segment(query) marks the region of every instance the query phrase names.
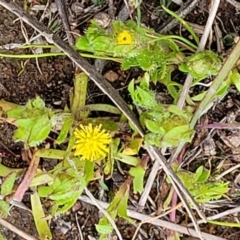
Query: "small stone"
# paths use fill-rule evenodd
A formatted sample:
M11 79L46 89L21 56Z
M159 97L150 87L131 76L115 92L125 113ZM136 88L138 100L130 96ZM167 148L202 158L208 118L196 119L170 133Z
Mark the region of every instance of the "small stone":
M97 13L94 17L94 19L101 27L106 28L108 27L111 21L111 19L109 15L103 12L101 12Z
M204 156L215 156L216 154L216 146L214 140L210 137L209 137L205 139L205 142L204 140L202 144L203 152Z
M61 105L62 103L62 101L60 100L58 101L54 101L53 104L56 105Z
M116 81L119 77L119 75L115 72L111 70L107 71L104 75L104 79L105 77L108 81L112 82Z

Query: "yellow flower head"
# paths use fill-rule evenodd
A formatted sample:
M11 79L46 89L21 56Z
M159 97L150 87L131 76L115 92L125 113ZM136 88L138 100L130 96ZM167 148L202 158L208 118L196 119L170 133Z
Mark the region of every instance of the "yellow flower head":
M131 45L133 41L133 40L132 36L130 32L126 30L124 30L120 32L117 36L117 44L122 45Z
M102 125L94 126L93 127L91 123L84 127L81 123L80 128L79 128L74 131L75 138L75 143L73 148L75 149L74 155L76 156L81 155L83 159L84 160L88 160L92 161L101 159L107 156L107 155L109 151L108 145L109 145L111 141L111 137L109 133L104 129L102 129Z

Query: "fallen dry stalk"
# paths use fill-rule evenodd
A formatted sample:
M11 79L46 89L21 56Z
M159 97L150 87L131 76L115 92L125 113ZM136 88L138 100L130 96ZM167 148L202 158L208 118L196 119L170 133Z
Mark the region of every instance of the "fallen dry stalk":
M36 238L23 231L19 229L15 226L7 221L1 218L0 219L0 224L4 227L17 234L23 238L27 240L37 240Z
M159 219L156 219L147 215L142 214L131 210L127 210L127 213L129 217L142 221L150 223L154 225L158 226L185 234L194 237L199 237L199 235L194 229L185 227L184 226ZM219 237L206 233L202 232L201 234L204 240L224 240L223 238ZM91 199L86 196L83 195L79 197L79 200L83 201L89 204L94 205L94 203ZM98 200L94 200L103 208L107 208L109 204Z

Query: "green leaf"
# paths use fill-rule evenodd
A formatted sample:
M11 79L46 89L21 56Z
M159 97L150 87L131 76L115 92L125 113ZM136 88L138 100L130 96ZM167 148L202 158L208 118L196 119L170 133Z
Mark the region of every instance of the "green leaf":
M89 42L86 36L82 36L77 38L75 46L77 50L87 51L90 52L91 50L91 46L90 48Z
M143 139L141 138L133 138L135 139L131 139L130 143L127 147L126 146L122 152L123 154L128 155L134 155L138 154L140 149L142 146Z
M42 186L38 187L38 192L40 197L46 197L52 200L54 204L51 210L51 214L53 215L61 214L65 212L71 208L77 200L79 196L82 192L86 186L89 180L91 174L92 179L94 163L91 163L92 173L88 173L89 176L85 176L82 172L78 171L78 165L74 163L74 160L66 159L56 166L51 172L51 176L53 180L52 184L48 186ZM81 161L81 165L86 162ZM81 167L81 171L83 170ZM87 164L84 165L87 166Z
M7 217L9 213L10 207L9 203L5 202L7 201L1 200L0 201L0 217L5 218Z
M185 62L182 62L179 66L179 70L181 71L190 73L194 79L195 79L193 84L191 85L194 85L203 79L213 75L216 75L220 69L222 65L222 62L218 56L218 55L211 51L205 51L194 54L187 58Z
M120 116L121 112L117 107L107 104L90 104L85 106L85 107L89 109L91 111L102 111L115 114L119 114Z
M223 197L228 191L228 188L229 182L220 182L213 179L209 180L210 172L209 170L204 170L204 166L200 166L196 171L196 173L188 172L184 170L181 169L177 171L177 175L188 190L197 202L204 203L215 199L216 200ZM172 166L175 172L178 166L179 165L174 163Z
M141 194L143 190L144 184L143 184L145 172L145 169L140 165L135 166L137 167L132 167L129 172L129 174L130 174L134 177L133 182L133 187L134 193L139 193Z
M146 49L143 49L137 57L137 59L139 66L140 67L144 70L149 70L151 69L153 64L154 64L153 60L150 58L152 58L152 54L153 54L150 50Z
M203 166L200 166L196 171L194 178L195 182L198 183L203 183L207 181L209 177L211 172L209 171L211 170L204 170Z
M67 136L70 129L71 128L74 121L74 117L71 115L68 116L64 118L62 127L58 137L55 142L58 144L60 144L64 142Z
M175 127L166 133L161 140L161 145L166 147L170 147L177 146L180 141L190 142L194 131L191 129L190 129L189 125L184 125L176 127Z
M228 78L230 78L233 84L235 85L239 92L240 92L240 75L237 69L233 69L229 75Z
M164 134L165 131L163 127L162 128L162 123L159 121L154 121L147 119L146 118L144 122L146 126L146 127L150 132L155 133L160 133Z
M38 168L38 173L36 174L31 182L30 187L35 187L46 184L49 184L53 182L53 178L46 172L44 172L39 169ZM50 193L46 195L44 196L46 196L50 194Z
M40 199L36 191L35 193L31 195L31 203L32 211L34 219L35 224L41 240L52 239L52 235L50 229L46 220L44 220L45 215L44 213Z
M118 160L122 162L132 166L136 166L139 162L140 160L136 157L131 156L123 154L124 153L117 152L119 153L117 153L113 156Z
M24 170L20 169L9 168L4 165L0 163L0 175L1 177L5 177L13 172L20 173Z
M108 50L110 45L111 45L111 39L108 37L103 36L99 36L94 39L94 44L92 44L90 43L93 50L95 53L95 51L101 53L99 52L103 52L103 53Z
M28 143L30 147L33 147L40 144L42 142L47 138L51 130L51 126L52 126L51 122L49 120L48 116L44 115L46 116L39 117L32 128L28 138Z
M5 196L11 194L13 189L14 185L17 175L17 173L15 172L13 172L9 174L4 180L1 186L1 194Z
M87 124L91 123L95 125L99 125L101 124L104 129L108 131L113 133L118 131L119 129L118 125L117 124L117 123L112 120L97 118L88 118L82 121L83 126L84 125L89 125Z
M0 231L0 240L7 240L3 235Z
M117 154L119 145L120 143L120 139L118 138L113 138L111 142L109 147L110 151L108 155L108 158L104 165L104 174L110 176L112 176L114 169L115 155Z
M147 133L146 135L145 133L144 139L146 146L150 146L153 145L158 147L162 147L162 142L161 144L160 139L162 139L163 135L162 133Z
M51 184L50 186L40 186L38 189L38 195L41 197L47 197L53 192L53 188Z
M96 225L96 229L100 235L101 234L106 235L111 234L111 233L113 230L113 228L111 224L109 223L107 224L98 224Z
M77 120L80 116L79 116L81 109L83 109L85 107L87 92L88 80L88 76L84 73L83 72L76 74L76 75L74 79L74 89L71 106L71 111Z
M16 108L12 108L8 111L7 112L7 117L10 118L19 118L17 117L21 116L24 111L24 107L20 106L16 106Z
M109 188L108 187L103 180L104 179L101 179L98 181L101 188L102 189L105 191L109 191Z
M131 81L128 87L128 89L133 100L136 105L145 109L152 109L156 108L157 104L155 97L155 93L150 91L149 89L146 90L139 86L135 89L134 88L134 83L135 82Z
M37 145L46 139L50 131L52 126L52 122L51 120L54 114L52 110L45 107L43 100L38 96L35 100L29 100L25 106L21 108L13 109L7 112L8 118L10 118L18 128L14 134L14 139L17 141L22 141L28 144L32 147Z
M169 14L178 20L189 32L192 36L198 45L199 42L199 39L197 35L195 33L191 26L183 19L180 16L168 9L164 6L162 4L162 8Z
M196 102L201 101L202 101L205 96L207 92L205 91L203 91L203 92L195 96L191 97L192 102L193 101L198 101Z
M203 166L202 166L198 167L198 168L195 173L194 176L194 182L197 182L198 178L199 179L202 174L204 169Z
M94 178L94 171L95 163L91 161L85 161L84 172L84 177L86 181L87 182L92 181Z

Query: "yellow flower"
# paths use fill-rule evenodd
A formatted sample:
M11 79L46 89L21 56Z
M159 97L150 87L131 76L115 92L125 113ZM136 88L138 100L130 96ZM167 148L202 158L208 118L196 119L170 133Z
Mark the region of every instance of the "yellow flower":
M109 133L104 129L102 129L102 125L94 126L93 127L91 123L84 127L81 123L80 128L79 128L74 131L75 138L75 143L73 148L75 149L74 155L76 156L81 155L83 159L84 160L88 160L92 161L101 159L107 156L109 149L108 145L109 145L111 141L111 137Z
M130 32L126 30L125 30L121 32L117 35L117 44L122 45L131 45L133 41L132 36Z

